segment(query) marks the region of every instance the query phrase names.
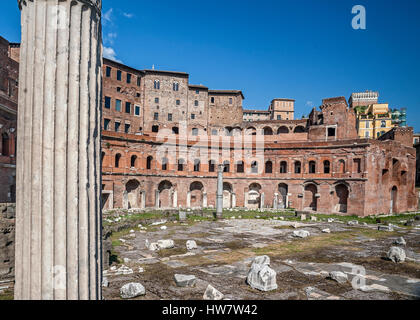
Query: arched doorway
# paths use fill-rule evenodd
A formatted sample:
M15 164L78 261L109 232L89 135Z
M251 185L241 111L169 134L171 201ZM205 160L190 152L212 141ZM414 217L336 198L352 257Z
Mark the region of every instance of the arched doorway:
M190 203L191 207L196 208L201 208L203 205L203 197L204 187L202 183L198 181L197 182L193 182L190 186Z
M284 209L288 207L287 199L288 191L288 185L283 183L282 183L278 185L279 196L278 205L279 208Z
M173 205L173 200L172 196L173 190L173 186L171 182L166 180L160 183L158 187L159 195L159 208L171 208Z
M223 185L223 208L232 208L232 192L233 194L232 186L230 183L224 182Z
M315 184L309 184L305 186L304 191L304 210L308 210L317 211L317 198L316 196L317 192L317 188Z
M398 190L396 186L394 186L391 191L391 206L390 204L391 212L389 213L397 213L397 206L398 194Z
M337 198L337 202L338 202L335 209L338 212L343 213L347 213L348 199L349 195L349 191L347 186L343 184L340 184L335 187L335 189Z
M129 209L134 208L138 208L140 207L139 194L139 189L140 183L136 180L131 180L127 182L126 187L128 206Z
M261 185L257 183L254 183L249 186L247 205L246 203L247 208L253 209L257 209L260 208L261 197L260 195L261 189Z

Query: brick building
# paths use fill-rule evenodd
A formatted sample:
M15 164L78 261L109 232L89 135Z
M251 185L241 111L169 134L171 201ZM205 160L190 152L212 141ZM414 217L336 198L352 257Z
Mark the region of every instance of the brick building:
M242 104L244 97L240 90L211 90L206 87L189 85L187 73L152 70L135 70L118 65L105 59L104 72L111 66L111 73L122 71L120 86L126 86L126 73L131 73L139 78L135 89L141 98L137 103L140 111L130 118L138 117L136 130L126 133L122 130L123 125L103 131L103 204L106 209L117 207L130 208L194 208L215 206L217 165L224 164L224 207L275 208L292 207L301 210L311 210L319 212L365 215L416 210L416 197L414 187L415 149L403 137L413 135L409 128L403 135L399 130L383 141L359 138L356 129L356 115L343 97L325 99L319 110L313 109L308 119L293 120L293 115L278 117L276 112L294 112L294 99L276 99L284 104L278 107L273 103L267 118L264 113L262 120L255 120L254 110L243 110ZM112 98L117 94L107 83L116 80L104 78L104 95ZM113 108L104 111L112 119L120 119L123 112Z
M17 107L18 93L18 83L19 65L16 60L18 56L16 53L17 44L11 44L0 36L0 135L1 139L0 148L0 203L11 202L15 202L15 190L16 160L15 158L16 150Z
M319 109L314 108L307 119L293 120L294 99L276 99L281 105L272 104L269 109L269 117L258 120L246 118L248 112L243 110L244 94L238 90L212 90L202 85L190 84L188 73L157 70L138 70L104 58L103 75L102 159L103 169L103 208L186 208L215 207L216 195L217 165L224 164L224 207L269 208L282 208L287 207L318 212L365 215L416 210L417 204L414 184L415 178L416 152L412 145L412 128L396 128L377 140L359 138L356 129L356 114L343 97L325 99ZM15 46L13 54L18 57Z

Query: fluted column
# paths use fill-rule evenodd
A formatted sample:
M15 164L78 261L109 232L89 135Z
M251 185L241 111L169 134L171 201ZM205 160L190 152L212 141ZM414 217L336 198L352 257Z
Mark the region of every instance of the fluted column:
M21 40L18 128L16 237L16 272L15 299L35 300L44 299L101 299L102 256L101 241L101 176L100 147L102 39L101 32L101 0L18 0L21 11L22 36Z

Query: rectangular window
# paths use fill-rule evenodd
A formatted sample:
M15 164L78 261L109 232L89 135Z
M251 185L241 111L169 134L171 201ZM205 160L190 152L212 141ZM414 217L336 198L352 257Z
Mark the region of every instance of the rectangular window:
M179 106L180 104L180 100L176 100L176 105Z
M104 130L107 131L109 130L109 125L111 121L110 119L106 119L105 117L104 122Z
M125 111L126 113L130 114L131 112L131 103L130 102L126 102Z
M130 133L130 126L131 128L130 124L125 124L125 133L128 133L126 134Z
M168 114L168 121L172 121L172 114Z
M136 116L140 116L140 107L139 106L135 106L135 114Z
M141 84L141 79L138 75L137 80L137 86L140 86Z
M282 120L281 115L277 115L277 120Z
M111 98L109 97L105 97L105 108L110 109L111 107Z
M213 97L212 96L211 101L212 104L215 103L215 98Z
M131 74L127 73L127 84L130 84L131 82Z
M233 104L233 99L231 98L229 98L229 104Z
M199 94L201 92L198 90L196 90L196 94Z
M194 106L197 107L198 107L199 103L198 100L195 100L194 102Z
M159 103L159 98L155 98L155 103Z
M116 103L116 111L121 111L121 100L118 100L117 98Z
M120 81L122 80L122 74L121 70L117 70L117 80Z
M106 67L106 77L109 77L107 78L111 77L111 69L112 71L111 67Z
M115 132L119 132L120 127L121 123L117 122L115 122Z
M195 114L191 114L191 119L194 120L195 118Z
M154 120L158 120L159 118L159 113L154 113Z

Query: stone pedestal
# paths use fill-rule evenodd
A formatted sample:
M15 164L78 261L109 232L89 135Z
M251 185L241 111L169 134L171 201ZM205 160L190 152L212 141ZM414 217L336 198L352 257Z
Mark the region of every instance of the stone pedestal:
M16 271L15 300L63 299L101 299L102 258L101 239L101 148L100 142L102 66L101 0L42 0L30 1L19 0L22 30L20 57L17 174L16 249Z

